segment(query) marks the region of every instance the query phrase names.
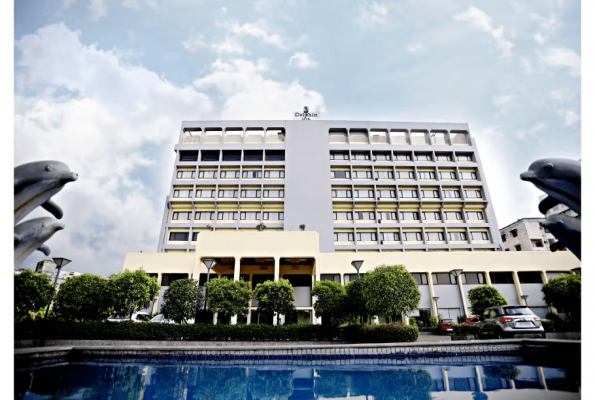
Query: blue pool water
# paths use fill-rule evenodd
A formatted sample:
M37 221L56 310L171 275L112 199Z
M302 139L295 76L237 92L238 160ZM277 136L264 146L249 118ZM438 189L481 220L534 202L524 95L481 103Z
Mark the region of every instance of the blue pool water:
M201 399L344 399L447 399L467 399L474 400L497 399L542 399L580 399L580 371L570 369L499 363L479 365L409 365L395 366L367 364L359 365L326 365L322 366L268 365L225 366L197 364L167 365L157 363L72 362L63 364L15 371L15 399L111 399L115 400L182 399L188 400Z

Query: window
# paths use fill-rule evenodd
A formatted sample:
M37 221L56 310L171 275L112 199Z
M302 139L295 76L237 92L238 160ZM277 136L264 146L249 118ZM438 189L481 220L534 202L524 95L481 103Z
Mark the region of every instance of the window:
M417 212L400 212L400 219L403 220L419 220L419 213Z
M244 154L244 161L261 161L263 160L263 156L262 151L245 151Z
M340 280L340 274L321 274L320 277L320 281L331 281L339 283L341 283Z
M285 171L283 170L266 170L264 176L266 180L268 178L273 179L280 179L285 177Z
M399 232L381 232L380 234L381 240L386 241L400 241L400 237Z
M456 284L456 280L455 276L449 273L432 273L432 278L434 286L435 285L454 285Z
M284 150L266 150L265 153L265 161L284 161L285 159L285 154Z
M196 191L196 197L199 198L214 198L215 196L215 190L213 189L200 189Z
M393 172L391 171L379 171L375 172L375 177L378 179L393 179L394 177Z
M359 279L362 279L364 274L363 273L358 276L358 274L344 274L344 277L345 285L349 283L350 282L355 281Z
M426 232L426 240L429 241L444 241L444 233L442 232Z
M354 195L354 198L373 198L374 196L374 191L372 190L355 190L353 191Z
M240 171L238 170L224 170L226 171L221 171L220 179L230 179L239 178L239 175Z
M352 176L353 174L353 179L372 179L372 172L370 171L353 171Z
M477 176L476 172L460 172L461 178L461 179L466 180L477 180Z
M461 276L461 282L464 284L478 284L482 285L485 284L485 278L484 273L480 272L468 272L466 273L462 273Z
M521 245L515 245L515 250L517 251L521 251Z
M374 212L355 212L356 221L357 220L374 220Z
M174 190L173 198L189 198L191 195L191 189L176 189L178 190Z
M492 284L510 284L514 283L513 279L513 275L512 272L491 272L489 273Z
M487 232L471 232L471 236L472 240L489 240L489 237Z
M378 190L377 193L378 193L378 197L383 198L396 198L396 191L394 190Z
M411 273L411 274L416 281L418 285L428 285L427 273Z
M449 240L452 241L466 241L467 239L466 233L464 232L449 232Z
M542 248L544 247L542 240L538 239L531 239L532 248L533 247Z
M244 198L260 198L261 196L261 191L257 189L242 189L241 192L241 197Z
M259 212L241 212L240 215L240 220L260 220L261 218L261 213Z
M335 198L351 198L352 196L352 191L350 190L332 190L332 197Z
M452 161L451 155L449 154L436 154L436 160L439 161Z
M358 231L357 236L357 241L377 241L377 234L374 232L363 232L359 233Z
M342 242L349 241L353 242L354 240L354 235L353 233L345 232L337 232L335 233L334 234L334 241L337 242Z
M238 192L237 190L219 190L218 195L218 197L223 198L237 198Z
M189 233L187 232L170 232L169 239L171 241L188 241Z
M198 237L199 232L193 232L192 235L192 240L190 241L195 242L197 239L197 235Z
M377 161L391 161L390 153L386 152L387 153L382 152L384 153L374 153L374 160Z
M223 161L241 161L241 153L240 151L236 152L230 152L224 151L223 154Z
M441 219L440 214L440 212L422 212L423 219L426 220L439 220Z
M461 198L459 190L443 190L444 199L445 198Z
M184 273L167 273L169 274L163 273L165 274L162 274L161 286L170 286L174 281L182 279L188 279L188 274Z
M191 218L191 212L173 212L172 220L190 220Z
M419 179L435 179L435 172L431 171L420 171L422 172L418 172Z
M453 171L444 171L440 172L440 178L444 180L455 180L456 178L456 173Z
M516 237L518 236L518 232L517 229L513 229L512 231L511 229L511 233L512 237Z
M349 153L347 152L331 152L330 155L330 159L333 160L349 160Z
M412 159L411 154L409 153L395 153L395 160L398 161L411 161Z
M219 212L218 215L218 220L237 220L237 212Z
M201 179L216 179L217 177L217 171L213 170L209 170L205 171L199 171L198 178Z
M336 220L353 220L353 213L351 212L333 212L333 219Z
M473 161L473 159L471 154L465 154L457 153L456 156L458 161Z
M180 161L185 162L190 162L197 161L198 159L198 151L180 151Z
M482 198L481 191L479 190L466 190L464 191L466 199L467 198Z
M506 242L506 234L502 234L501 237L502 242Z
M350 173L349 171L331 171L331 178L338 179L350 179L351 174ZM266 173L265 176L266 178Z
M201 160L204 161L219 161L219 151L203 151Z
M379 219L384 220L395 220L397 219L396 212L378 212L378 215Z
M462 220L462 213L460 212L445 212L445 219L448 220Z
M193 179L195 176L195 172L194 170L190 171L186 171L182 170L181 171L177 171L177 179Z
M400 179L415 179L414 176L414 172L412 171L397 171L397 178Z
M432 161L432 157L430 153L416 153L415 156L417 161Z
M248 179L257 179L262 178L262 171L243 171L242 173L242 177Z
M263 220L272 220L277 221L284 220L284 213L282 212L263 212Z
M422 236L421 232L405 232L403 233L404 241L422 241Z
M537 271L526 271L524 272L518 272L518 276L520 284L541 284L543 283L541 275L541 273Z
M370 160L370 155L369 153L359 152L352 152L352 160Z
M196 212L195 215L195 220L214 220L214 212Z
M414 189L412 190L407 190L403 189L405 190L399 190L399 196L402 198L416 198L418 197L417 192L418 191Z
M466 216L468 220L482 220L484 219L483 214L482 212L466 212Z
M421 191L423 199L424 198L439 198L439 194L438 190L423 190Z
M264 190L263 193L263 197L266 198L283 198L284 196L284 190Z

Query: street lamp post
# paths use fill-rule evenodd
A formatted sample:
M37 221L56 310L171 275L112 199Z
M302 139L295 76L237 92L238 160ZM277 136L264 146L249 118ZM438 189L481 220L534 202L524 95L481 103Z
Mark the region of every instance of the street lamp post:
M525 305L526 306L528 306L527 299L529 296L529 295L524 294L526 295L521 295L521 298L523 298Z
M455 281L457 285L459 288L461 299L462 301L463 311L464 313L465 305L465 300L463 296L463 294L459 285L459 276L462 274L463 270L461 269L454 269L450 271L450 274L454 276L455 277ZM466 314L465 317L467 317Z
M57 267L56 274L54 280L54 284L57 284L58 279L62 268L71 262L69 259L56 257L57 258L53 258L53 260ZM50 306L53 300L54 299L51 299L46 309L45 319L47 319L49 312Z
M356 261L352 261L351 264L357 271L358 277L359 280L360 278L360 269L364 261L362 260L354 260Z
M207 268L208 271L207 276L207 284L210 280L210 271L212 267L216 264L216 260L214 259L203 259L203 262ZM206 288L205 291L205 296L203 310L206 310Z

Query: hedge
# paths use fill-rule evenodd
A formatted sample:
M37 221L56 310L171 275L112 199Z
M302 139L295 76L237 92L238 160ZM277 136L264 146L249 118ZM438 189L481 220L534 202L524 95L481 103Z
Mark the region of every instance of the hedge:
M82 322L62 322L53 320L22 321L15 324L15 340L54 340L58 339L67 340L172 340L195 341L235 341L272 340L313 341L322 340L327 341L337 339L363 343L368 342L388 342L415 341L419 335L416 327L408 326L402 326L395 324L362 326L354 325L343 328L328 326L304 324L296 324L276 326L259 324L243 325L218 325L204 324L174 325L151 323Z
M542 320L541 322L544 328L545 332L581 332L581 325L580 321L572 320L566 320L559 319L555 320Z
M474 335L475 331L473 325L464 325L458 324L453 326L453 331L454 335Z

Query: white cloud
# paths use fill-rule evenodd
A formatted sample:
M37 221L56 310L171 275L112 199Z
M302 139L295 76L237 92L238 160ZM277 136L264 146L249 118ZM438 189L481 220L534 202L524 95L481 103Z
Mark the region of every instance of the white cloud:
M193 52L201 48L209 47L208 46L204 41L204 35L200 34L202 35L197 35L191 36L186 40L182 42L183 47L187 49L188 51Z
M234 38L227 37L223 42L212 44L211 47L214 51L221 53L238 54L242 54L246 53L246 51L241 43Z
M566 112L565 119L566 125L572 125L578 122L580 118L578 114L575 112L571 110L570 110Z
M105 0L90 0L89 9L91 10L93 17L93 19L98 19L102 17L103 16L107 15L107 10L105 2Z
M386 5L367 1L361 4L360 3L358 21L361 27L366 29L369 28L373 28L378 25L382 25L388 23L388 8Z
M507 110L512 104L513 99L514 101L514 96L512 95L502 95L500 96L494 96L492 100L495 107L499 108L501 112L503 112Z
M280 35L276 34L272 34L268 33L265 29L266 24L262 20L257 23L248 23L241 25L237 23L229 24L222 25L227 28L229 32L234 34L240 37L243 36L251 36L262 39L266 43L274 45L281 49L285 49L286 48Z
M538 122L530 128L525 130L521 130L516 132L516 137L521 140L533 138L537 133L541 131L545 128L545 124L542 122Z
M526 73L530 73L534 72L534 70L531 61L526 58L521 58L521 60L520 61L522 66Z
M226 7L222 7L221 10L222 13L227 13L227 8Z
M315 68L319 66L318 62L311 59L307 53L296 52L292 57L291 55L289 62L289 66L294 65L299 68Z
M155 9L158 7L155 0L120 0L116 1L112 0L111 1L107 0L89 0L89 4L88 7L92 14L92 18L96 20L107 15L108 11L108 1L109 1L111 7L114 3L118 3L122 7L137 10L142 10L144 6L140 3L145 3L148 7ZM68 8L79 0L63 0L63 7Z
M539 57L542 62L547 65L556 68L570 68L571 75L576 76L581 75L581 56L572 49L562 47L560 48L548 48L539 52Z
M424 47L421 43L417 42L419 43L412 44L407 46L407 50L411 52L416 52L422 50Z
M461 21L469 22L478 27L482 30L490 34L494 40L496 46L501 52L503 57L510 57L512 54L511 50L514 45L504 37L504 25L497 28L492 28L492 19L490 15L472 6L471 5L467 11L454 17L456 20Z
M545 40L544 36L539 33L537 33L533 35L534 40L538 43L541 44L545 43L546 39Z
M196 80L194 83L199 90L214 89L223 95L226 99L221 109L220 114L223 119L288 119L292 112L300 109L307 104L312 110L325 111L324 98L320 93L306 89L296 81L289 83L279 82L263 78L263 73L269 71L268 61L262 59L255 63L244 60L233 60L229 62L218 60L211 65L212 72L203 78Z

